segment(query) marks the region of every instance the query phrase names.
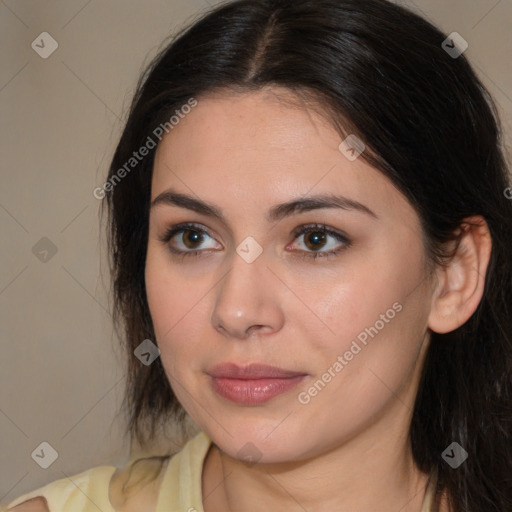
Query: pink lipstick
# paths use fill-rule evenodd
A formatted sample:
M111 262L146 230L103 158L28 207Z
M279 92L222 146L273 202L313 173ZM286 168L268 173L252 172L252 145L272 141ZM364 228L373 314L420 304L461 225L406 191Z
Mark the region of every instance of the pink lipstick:
M208 373L211 377L213 389L221 396L233 402L243 405L255 405L264 403L296 386L307 374L267 365L253 363L243 367L232 363L223 363L212 368Z

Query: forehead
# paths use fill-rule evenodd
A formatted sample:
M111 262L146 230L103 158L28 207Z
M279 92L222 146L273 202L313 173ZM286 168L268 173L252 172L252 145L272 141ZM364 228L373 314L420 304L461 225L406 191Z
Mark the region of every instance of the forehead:
M342 138L317 108L310 108L290 92L282 89L267 89L262 91L227 95L222 93L197 99L197 105L187 114L164 136L157 149L153 174L152 199L169 187L187 193L194 192L214 203L225 201L232 202L237 198L261 207L262 202L275 203L313 191L317 193L342 193L358 201L368 197L374 204L374 210L385 209L397 204L395 195L400 195L386 176L360 158L350 161L339 149Z
M315 112L301 103L290 91L268 88L261 91L231 94L221 92L199 98L196 106L165 136L158 149L158 154L163 152L175 159L180 159L184 156L192 162L202 162L203 158L230 153L229 163L239 156L243 158L260 155L261 159L274 155L289 159L302 150L320 149L319 145L328 145L339 138L332 128ZM245 167L250 167L251 162L245 162ZM190 150L192 146L196 149L191 155Z

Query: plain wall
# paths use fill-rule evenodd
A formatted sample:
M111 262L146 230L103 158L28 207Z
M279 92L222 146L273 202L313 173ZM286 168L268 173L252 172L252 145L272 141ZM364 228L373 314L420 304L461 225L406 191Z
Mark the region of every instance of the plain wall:
M19 495L50 482L101 464L121 465L129 458L127 440L121 438L121 419L116 417L123 391L123 355L113 334L109 309L107 264L99 233L99 203L92 191L102 184L140 72L165 38L209 8L202 0L152 0L141 2L82 0L67 1L5 0L0 3L0 127L1 155L0 223L2 238L0 292L2 355L0 359L0 503L7 503ZM466 54L499 105L509 145L512 120L512 80L511 51L512 2L503 0L418 0L407 3L447 33L457 31L470 43ZM58 452L58 459L47 469L40 468L30 455L45 440ZM43 32L48 32L58 43L57 51L43 60L30 45Z

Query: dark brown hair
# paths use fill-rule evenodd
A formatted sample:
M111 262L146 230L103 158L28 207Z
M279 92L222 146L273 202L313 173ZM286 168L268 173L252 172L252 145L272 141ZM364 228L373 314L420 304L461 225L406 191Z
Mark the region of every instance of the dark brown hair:
M438 474L438 491L445 491L455 512L502 512L512 509L512 202L505 195L508 184L498 114L490 96L463 55L453 59L441 45L447 36L420 17L402 7L383 0L239 0L219 6L182 32L156 57L141 78L108 175L112 181L137 149L155 137L155 130L187 102L223 88L247 93L273 84L319 102L342 137L353 132L369 148L362 156L390 179L416 209L422 224L428 255L435 264L442 263L443 249L467 217L481 214L489 226L493 245L484 294L477 310L463 326L447 334L432 333L410 427L410 440L415 461L420 470ZM108 233L115 304L114 313L127 354L127 390L124 407L129 417L127 431L143 445L170 418L183 418L183 412L170 387L159 358L146 367L132 353L145 338L156 341L145 292L144 273L154 148L104 195L109 215ZM470 454L467 461L454 471L440 455L455 440Z

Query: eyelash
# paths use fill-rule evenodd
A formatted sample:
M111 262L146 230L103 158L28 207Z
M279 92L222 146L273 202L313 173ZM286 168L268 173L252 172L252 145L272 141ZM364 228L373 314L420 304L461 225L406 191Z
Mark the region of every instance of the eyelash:
M322 224L313 223L301 226L295 229L292 234L295 239L302 235L312 232L320 232L324 234L329 235L336 239L338 242L342 242L343 246L337 248L329 251L299 251L300 255L299 257L316 260L319 258L332 257L337 255L338 253L351 246L351 243L347 236L337 231L333 230ZM163 243L168 244L175 234L187 231L192 231L201 234L205 234L211 237L208 232L197 224L191 223L184 223L171 227L158 239ZM190 250L184 251L174 248L169 245L169 251L176 256L182 258L193 256L197 257L206 250Z

